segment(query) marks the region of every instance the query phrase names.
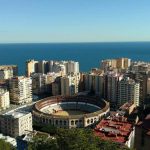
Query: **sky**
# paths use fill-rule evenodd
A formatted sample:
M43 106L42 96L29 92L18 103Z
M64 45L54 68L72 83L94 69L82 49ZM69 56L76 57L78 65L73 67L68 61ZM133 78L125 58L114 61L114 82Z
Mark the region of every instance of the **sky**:
M39 43L48 42L107 42L134 41L150 41L150 0L0 0L0 43L32 43L41 42Z

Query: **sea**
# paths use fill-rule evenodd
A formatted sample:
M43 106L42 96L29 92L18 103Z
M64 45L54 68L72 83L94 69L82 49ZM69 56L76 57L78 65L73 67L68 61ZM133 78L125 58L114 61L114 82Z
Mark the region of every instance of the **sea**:
M32 43L4 44L0 44L0 65L9 65L13 64L18 65L19 71L19 75L24 75L25 73L25 64L26 60L32 59L39 60L71 60L78 61L80 64L80 71L85 72L87 72L91 70L91 68L98 68L100 65L101 60L106 59L117 58L122 57L126 57L130 58L135 61L145 61L150 62L150 42L106 42L102 43Z

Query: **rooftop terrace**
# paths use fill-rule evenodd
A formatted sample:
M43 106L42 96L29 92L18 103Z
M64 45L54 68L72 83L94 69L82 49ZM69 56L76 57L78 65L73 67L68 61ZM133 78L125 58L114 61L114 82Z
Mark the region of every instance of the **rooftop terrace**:
M112 117L108 119L104 119L95 127L94 131L96 136L97 136L104 140L108 140L119 143L125 143L127 141L130 134L133 128L132 124L127 122L127 118L123 117Z

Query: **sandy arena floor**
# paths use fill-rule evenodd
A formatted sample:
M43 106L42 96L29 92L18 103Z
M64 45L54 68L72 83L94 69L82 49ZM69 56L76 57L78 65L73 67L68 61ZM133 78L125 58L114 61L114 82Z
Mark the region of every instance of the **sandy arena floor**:
M59 111L53 114L55 115L66 116L73 115L77 115L86 114L87 112L76 110L69 110L65 111L61 110L63 111Z

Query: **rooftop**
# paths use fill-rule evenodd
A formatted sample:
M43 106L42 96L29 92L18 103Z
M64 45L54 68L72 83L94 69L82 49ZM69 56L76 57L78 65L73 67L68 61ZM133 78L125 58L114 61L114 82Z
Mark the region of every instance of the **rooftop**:
M131 123L127 122L127 118L123 117L112 117L108 119L104 119L95 127L94 131L96 136L97 136L104 140L108 140L119 143L126 143L131 132L133 127Z
M0 69L12 69L13 68L18 66L16 65L0 65Z
M8 112L7 111L4 115L3 113L3 116L8 116L12 118L16 118L14 119L19 118L29 113L30 112L27 112L19 110L13 110Z
M128 110L133 104L133 102L128 102L124 104L118 109L124 110Z

